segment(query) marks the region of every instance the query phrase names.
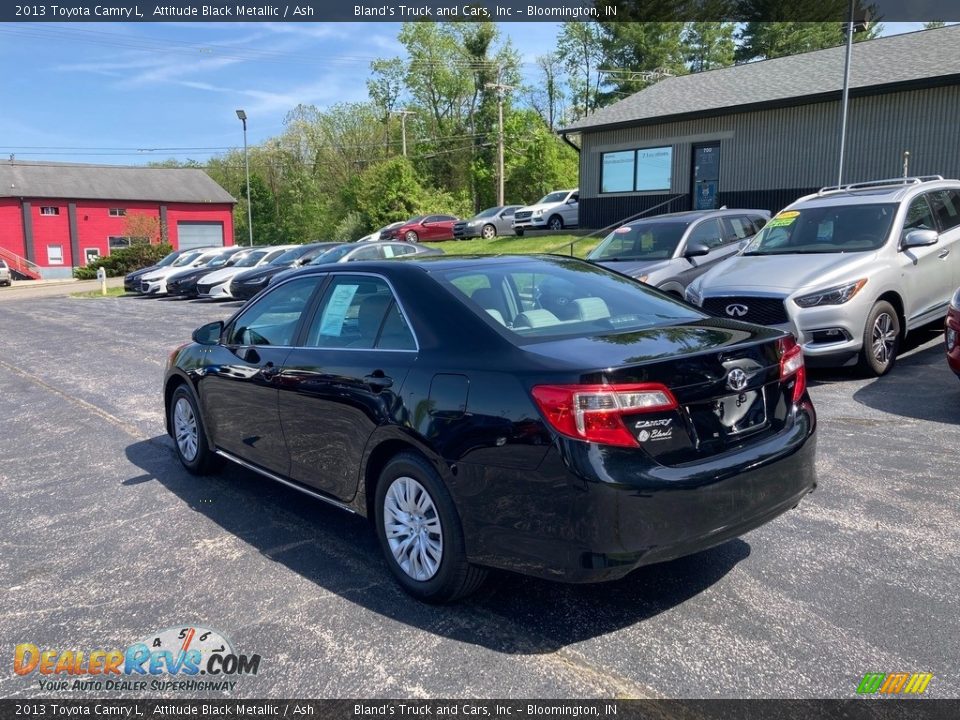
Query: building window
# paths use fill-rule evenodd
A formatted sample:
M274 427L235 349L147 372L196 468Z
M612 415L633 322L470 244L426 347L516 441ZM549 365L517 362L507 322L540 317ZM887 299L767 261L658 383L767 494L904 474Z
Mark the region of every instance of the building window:
M59 215L59 207L51 206L41 206L40 209L40 216L55 216Z
M636 156L636 150L605 153L602 156L601 185L601 193L630 192L634 190L634 183Z
M48 265L63 265L63 250L61 245L47 245Z
M144 244L149 244L149 238L143 237L115 236L108 236L108 246L110 251L130 247L131 245Z
M670 189L672 174L672 146L612 152L601 154L601 193L657 191Z
M126 216L126 208L109 208L109 217L122 217Z

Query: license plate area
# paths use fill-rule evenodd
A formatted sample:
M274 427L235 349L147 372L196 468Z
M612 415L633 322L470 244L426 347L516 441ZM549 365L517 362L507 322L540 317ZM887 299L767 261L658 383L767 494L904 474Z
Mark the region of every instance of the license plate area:
M708 446L714 443L738 439L767 428L770 424L767 409L766 391L761 387L689 405L686 410L693 422L699 444Z

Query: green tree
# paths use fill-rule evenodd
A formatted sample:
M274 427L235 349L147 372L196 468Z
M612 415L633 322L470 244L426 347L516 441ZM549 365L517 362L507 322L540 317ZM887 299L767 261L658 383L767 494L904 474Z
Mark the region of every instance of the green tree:
M563 102L565 98L565 93L563 88L562 63L558 54L554 52L536 57L535 63L538 69L538 73L533 85L524 89L526 99L531 108L539 114L551 132L555 130L563 114Z
M735 58L738 63L769 59L838 46L845 42L845 33L846 23L830 22L747 22L738 34L740 43L735 52ZM858 42L876 37L883 27L878 24L869 26L865 31L855 33L853 41Z
M733 65L734 61L736 24L731 22L691 22L686 25L681 36L684 48L685 58L691 72L700 72Z
M617 22L603 24L603 42L604 64L607 71L606 81L611 89L603 98L603 102L612 102L639 91L652 84L665 75L681 75L687 72L685 47L682 41L684 22Z
M557 44L557 54L568 73L567 84L570 90L571 109L575 118L587 115L599 106L602 77L600 70L605 57L600 25L591 21L575 21L564 23Z
M504 121L509 139L506 166L505 201L509 203L531 203L552 190L576 186L578 177L579 155L551 131L541 117L532 109L513 111Z
M925 23L924 24L924 30L928 30L940 28L945 26L945 21L930 21Z

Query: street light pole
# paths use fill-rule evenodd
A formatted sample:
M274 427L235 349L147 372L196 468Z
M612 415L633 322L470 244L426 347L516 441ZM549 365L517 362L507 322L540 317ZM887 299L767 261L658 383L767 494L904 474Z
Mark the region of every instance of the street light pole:
M243 109L236 109L236 116L242 121L243 126L244 148L244 156L246 183L248 226L249 245L253 246L252 213L248 152L247 137L247 115Z
M395 114L399 114L401 118L402 134L402 154L405 158L407 155L406 128L406 116L417 114L413 111L404 109L404 110L391 111Z
M842 187L845 155L848 117L850 71L855 20L855 0L850 0L850 14L846 29L847 36L844 77L842 96L842 114L840 136L840 142L837 185Z

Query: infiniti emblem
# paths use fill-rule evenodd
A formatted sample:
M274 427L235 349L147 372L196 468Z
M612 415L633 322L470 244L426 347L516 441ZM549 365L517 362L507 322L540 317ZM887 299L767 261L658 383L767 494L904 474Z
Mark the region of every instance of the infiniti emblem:
M744 317L748 311L748 307L745 305L736 303L726 306L725 311L727 315L734 317Z
M743 390L746 386L748 382L748 377L746 372L739 368L734 368L727 374L727 385L730 389L738 392Z

